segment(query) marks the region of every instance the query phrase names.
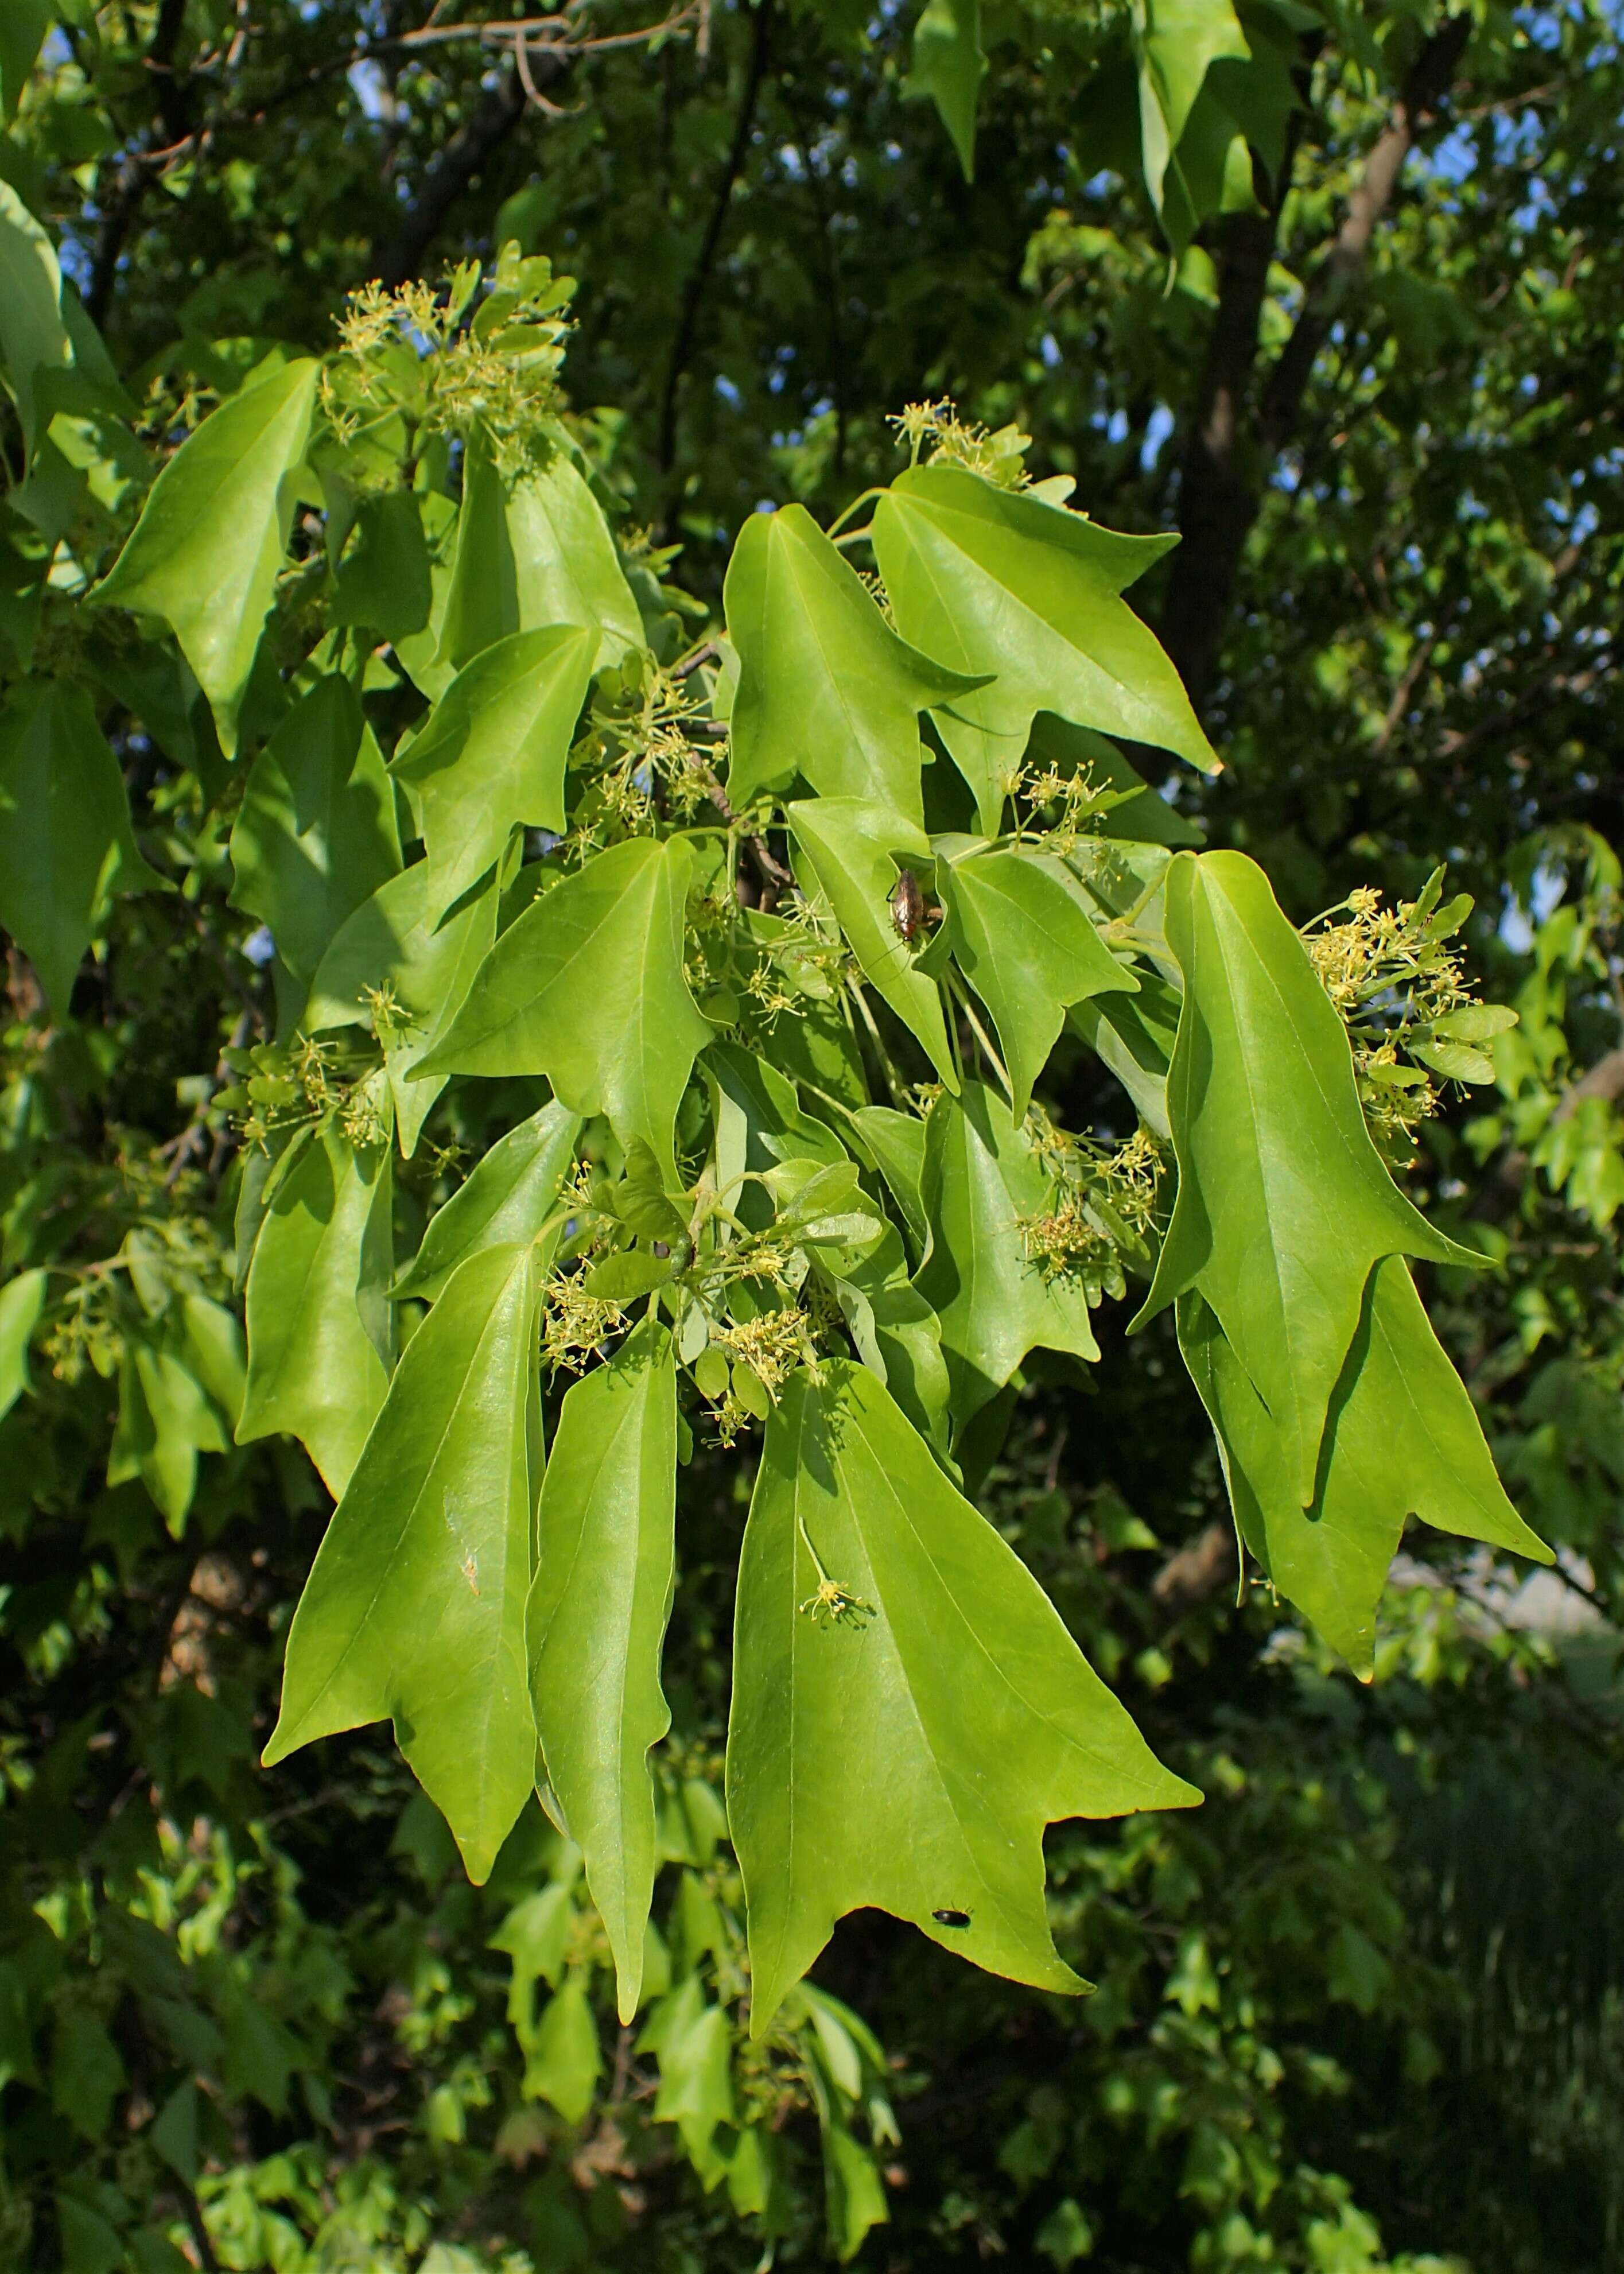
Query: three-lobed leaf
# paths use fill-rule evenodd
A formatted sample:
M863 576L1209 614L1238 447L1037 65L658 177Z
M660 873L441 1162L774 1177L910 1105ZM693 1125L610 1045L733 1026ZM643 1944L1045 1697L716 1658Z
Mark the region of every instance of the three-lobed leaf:
M1079 512L997 487L964 469L929 464L905 471L877 502L873 522L875 550L898 630L912 644L967 675L993 674L981 690L958 697L936 716L938 730L975 796L983 832L997 834L1008 779L1021 762L1034 715L1039 712L1172 750L1204 769L1217 764L1172 664L1119 594L1170 547L1173 538L1123 536L1101 528Z
M921 712L977 684L914 651L891 629L859 577L802 506L747 519L735 545L724 587L726 621L741 669L731 716L729 794L740 809L766 789L788 787L799 775L823 796L867 798L922 823Z
M713 1032L695 1005L684 973L684 923L693 857L684 841L636 839L609 848L553 886L500 936L444 1038L418 1063L414 1078L452 1073L486 1075L544 1074L568 1109L583 1115L605 1112L623 1144L641 1137L674 1184L674 1117L695 1057Z
M993 1527L959 1495L873 1374L833 1360L816 1384L803 1370L791 1377L770 1420L741 1557L727 1776L729 1823L746 1885L753 1984L752 2032L759 2037L845 1913L868 1905L885 1909L981 1966L1041 1987L1074 1992L1084 1986L1055 1950L1044 1903L1043 1826L1060 1818L1187 1804L1199 1796L1157 1763L1121 1706L1091 1670L1041 1588ZM823 1574L840 1598L818 1607Z
M1358 1673L1368 1677L1373 1657L1375 1609L1408 1515L1435 1527L1545 1562L1553 1554L1520 1518L1498 1478L1471 1400L1432 1329L1402 1255L1380 1261L1372 1272L1355 1337L1330 1405L1312 1503L1305 1510L1297 1501L1285 1444L1209 1306L1193 1291L1178 1299L1180 1346L1219 1438L1238 1532L1280 1593L1304 1612Z
M314 1739L387 1718L421 1784L447 1818L473 1880L483 1882L534 1783L535 1744L525 1645L525 1607L530 1584L537 1446L535 1339L538 1274L530 1246L485 1248L464 1261L405 1348L380 1413L325 1536L289 1631L280 1718L264 1757L267 1766Z
M1346 1030L1260 870L1243 854L1177 855L1168 873L1165 922L1168 941L1184 973L1184 992L1168 1083L1169 1114L1179 1173L1177 1201L1151 1291L1134 1324L1139 1325L1187 1289L1199 1287L1280 1433L1297 1507L1310 1504L1328 1407L1356 1329L1372 1265L1393 1254L1471 1265L1481 1260L1435 1231L1396 1188L1365 1126Z
M273 369L231 396L196 429L159 475L135 529L94 599L160 618L169 624L211 704L222 749L229 757L236 749L237 717L286 552L294 504L294 478L305 452L320 370L314 359L297 359Z

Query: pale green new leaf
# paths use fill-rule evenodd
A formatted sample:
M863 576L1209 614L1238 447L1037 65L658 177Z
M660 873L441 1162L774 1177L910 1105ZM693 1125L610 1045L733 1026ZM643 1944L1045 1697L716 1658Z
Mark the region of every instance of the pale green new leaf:
M534 1489L531 1415L538 1273L530 1246L485 1249L463 1263L404 1350L385 1406L324 1538L289 1631L281 1715L264 1758L267 1766L313 1739L387 1718L423 1788L447 1818L473 1881L483 1882L534 1783L535 1737L528 1687L523 1615L530 1579Z
M49 1284L44 1270L32 1268L17 1274L0 1289L0 1418L4 1416L30 1386L28 1354L30 1341L44 1306Z
M729 635L739 657L740 675L731 716L730 799L741 810L766 788L786 788L799 775L823 796L868 798L922 823L921 712L976 684L917 653L892 631L859 577L802 506L793 505L772 514L752 514L741 530L727 571L724 596Z
M741 1553L727 1766L729 1825L746 1886L753 1985L751 2030L759 2037L844 1914L867 1905L888 1910L977 1964L1040 1987L1074 1992L1084 1986L1055 1951L1044 1905L1043 1827L1053 1820L1189 1803L1199 1796L1155 1761L1120 1704L1090 1670L1043 1592L998 1533L958 1494L879 1382L863 1368L832 1360L817 1385L801 1370L787 1381L769 1425ZM813 1615L822 1569L846 1608ZM940 1924L936 1910L967 1912L967 1927Z
M1179 1178L1176 1204L1153 1285L1136 1327L1192 1285L1205 1297L1279 1431L1297 1506L1310 1503L1329 1402L1357 1327L1373 1263L1395 1253L1473 1266L1482 1259L1437 1233L1395 1187L1365 1126L1346 1030L1260 869L1242 854L1177 855L1168 873L1164 919L1168 940L1184 975L1184 992L1167 1090Z
M380 750L350 683L338 674L323 676L287 714L254 764L230 838L234 904L259 917L272 931L281 960L296 976L309 981L344 919L402 867L394 793Z
M237 715L285 555L295 499L294 477L305 452L320 365L303 358L282 365L229 397L203 421L159 476L135 530L94 599L162 618L169 624L211 704L223 752L236 754Z
M823 797L792 802L786 810L797 846L866 975L887 1004L919 1040L940 1079L952 1090L958 1085L936 982L914 968L913 953L897 931L889 905L902 861L911 860L929 869L933 862L929 843L917 825L887 806L852 797Z
M62 282L56 254L49 238L9 182L0 181L0 363L23 430L26 457L33 457L37 426L36 380L40 373L69 365L73 357L61 307ZM8 111L16 108L9 72L3 89ZM9 59L0 48L0 71Z
M179 1538L195 1492L197 1456L201 1451L225 1451L228 1442L220 1416L201 1383L176 1348L133 1338L127 1344L121 1365L118 1418L109 1457L108 1481L112 1486L138 1478L144 1483L174 1536Z
M124 780L83 686L66 677L24 681L0 713L0 920L34 962L56 1015L65 1016L76 972L87 945L105 918L111 892L161 887L163 881L143 861L134 842Z
M524 824L562 832L567 825L563 795L566 763L597 652L597 633L578 627L557 626L513 635L485 649L457 675L392 769L409 792L424 837L442 908L448 907L498 860L514 827Z
M673 1132L676 1111L696 1055L713 1032L693 1002L683 971L685 910L693 857L680 838L660 844L639 838L611 847L552 887L501 935L443 1040L420 1062L416 1074L545 1075L560 1099L575 1113L606 1113L623 1145L640 1136L674 1185Z
M966 674L996 674L989 684L936 713L937 728L974 794L984 834L997 834L1008 777L1021 760L1034 715L1040 712L1173 750L1204 769L1217 764L1176 672L1153 635L1118 596L1176 541L1169 537L1130 537L1105 531L1075 510L1000 488L962 469L932 465L906 471L876 505L874 546L899 633L912 644Z
M331 1126L311 1141L279 1184L258 1235L247 1279L246 1312L250 1365L237 1437L244 1443L274 1433L289 1433L302 1440L335 1500L342 1496L387 1388L390 1321L385 1293L390 1276L391 1154L387 1144L358 1150Z
M1016 1117L1025 1118L1034 1084L1046 1063L1070 1005L1104 992L1137 992L1139 982L1109 952L1090 916L1088 903L1064 863L1050 855L997 848L940 868L943 892L956 920L954 951L960 968L992 1014L1011 1079Z
M671 1338L663 1327L646 1318L611 1361L585 1375L565 1396L540 1499L538 1565L529 1612L532 1697L541 1760L571 1836L583 1850L588 1883L616 1962L620 2019L629 2022L639 2003L646 1926L658 1862L655 1801L647 1754L671 1727L660 1683L660 1658L674 1583L676 1382Z
M1500 1482L1471 1401L1432 1332L1402 1257L1391 1256L1372 1272L1359 1327L1331 1404L1312 1504L1305 1510L1297 1501L1280 1436L1209 1306L1192 1292L1177 1304L1181 1349L1219 1437L1237 1531L1270 1579L1363 1676L1372 1668L1375 1611L1408 1517L1545 1562L1553 1552L1522 1523Z
M582 1119L555 1100L505 1135L483 1156L463 1184L431 1220L417 1257L392 1291L396 1299L435 1299L452 1272L466 1257L486 1247L536 1239L553 1213L582 1128ZM556 1240L543 1243L543 1261Z
M494 880L445 915L439 879L425 861L392 877L350 915L322 956L301 1021L309 1033L347 1025L375 1025L383 1044L401 1148L407 1158L414 1152L423 1122L444 1087L444 1078L420 1082L411 1078L417 1065L447 1029L493 942L499 900ZM387 997L381 1014L377 999L381 990Z
M951 139L966 180L974 180L976 113L980 87L989 66L981 43L981 0L928 0L914 26L911 70L904 93L928 96L933 101Z
M525 2046L526 2062L521 2090L524 2099L545 2099L568 2124L580 2124L590 2107L603 2064L598 2024L590 2001L588 1975L573 1970L546 2005Z
M922 1193L934 1235L930 1253L918 1276L919 1291L936 1311L952 1383L954 1416L960 1427L1005 1385L1031 1349L1042 1347L1094 1360L1099 1355L1083 1286L1062 1276L1048 1279L1029 1255L1020 1228L1023 1220L1043 1216L1055 1205L1051 1186L1030 1135L996 1092L979 1082L966 1081L960 1098L939 1097L931 1107L926 1135Z

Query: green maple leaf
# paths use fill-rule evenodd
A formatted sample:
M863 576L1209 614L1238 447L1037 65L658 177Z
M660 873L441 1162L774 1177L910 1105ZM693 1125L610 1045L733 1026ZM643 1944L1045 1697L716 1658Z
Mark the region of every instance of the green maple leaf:
M1199 1796L1156 1762L1122 1706L1091 1670L1040 1587L1000 1536L957 1492L884 1389L868 1370L835 1360L818 1384L797 1371L770 1420L741 1554L728 1752L728 1820L746 1885L753 1982L752 2033L759 2037L844 1913L869 1905L912 1921L933 1939L991 1970L1053 1991L1086 1987L1055 1950L1044 1903L1043 1826L1059 1818L1184 1805Z

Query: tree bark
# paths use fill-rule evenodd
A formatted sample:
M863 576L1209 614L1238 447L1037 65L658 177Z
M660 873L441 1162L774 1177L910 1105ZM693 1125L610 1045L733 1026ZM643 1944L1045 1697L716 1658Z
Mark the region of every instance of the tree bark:
M1162 639L1199 710L1210 694L1236 594L1243 555L1272 465L1297 429L1312 372L1350 281L1365 268L1378 224L1390 206L1406 159L1423 128L1435 118L1470 37L1471 19L1464 12L1446 18L1424 44L1365 164L1330 249L1312 279L1290 338L1259 391L1256 378L1259 317L1292 159L1289 152L1271 215L1234 215L1222 232L1219 301L1180 474L1180 524L1184 541L1174 557L1162 627Z
M475 109L429 165L417 195L407 207L394 235L374 244L370 273L387 288L397 287L417 275L432 245L455 205L523 116L527 97L515 63L509 59L494 85L485 92ZM542 54L530 62L531 77L538 90L553 87L568 70L568 59Z

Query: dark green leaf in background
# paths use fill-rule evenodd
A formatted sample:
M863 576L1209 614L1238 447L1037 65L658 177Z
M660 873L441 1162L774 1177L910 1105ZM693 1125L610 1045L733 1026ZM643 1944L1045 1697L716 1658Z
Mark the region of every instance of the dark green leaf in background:
M252 768L230 840L235 903L267 923L283 962L295 975L309 982L343 920L401 869L394 793L377 744L350 682L333 674L320 679L286 715Z
M24 682L0 713L0 919L34 962L56 1014L66 1016L74 977L86 949L106 917L113 892L155 888L162 883L136 849L124 782L84 687L64 680Z

